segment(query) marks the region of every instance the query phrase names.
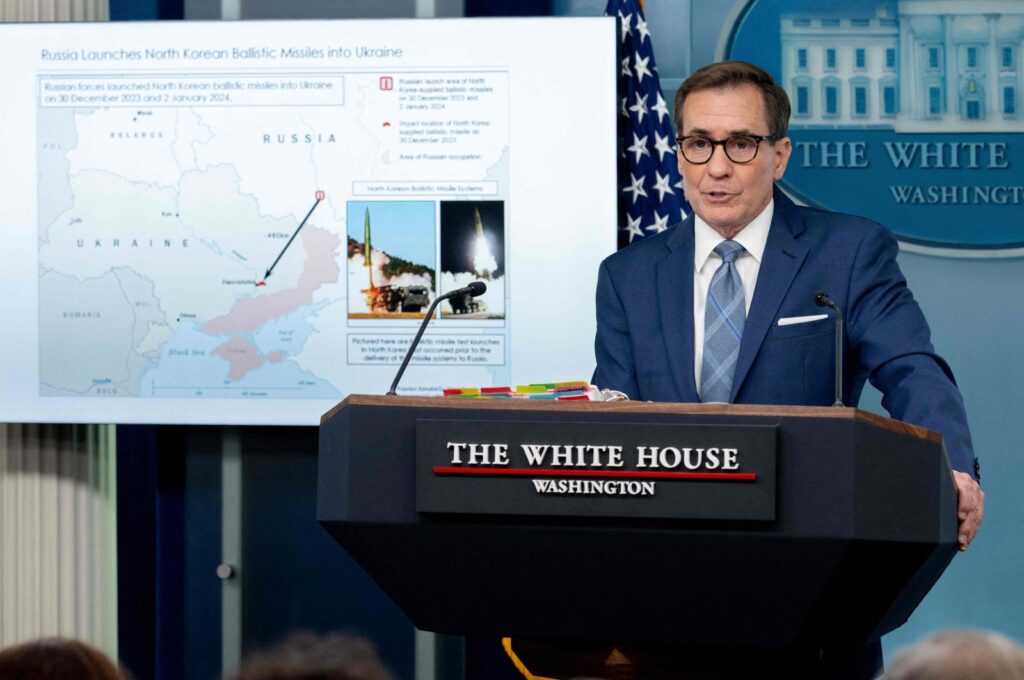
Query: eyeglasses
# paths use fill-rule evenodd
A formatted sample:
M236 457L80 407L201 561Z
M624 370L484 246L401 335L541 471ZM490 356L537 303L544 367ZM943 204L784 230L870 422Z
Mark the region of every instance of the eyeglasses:
M761 141L774 142L779 138L773 135L733 135L724 140L715 140L702 135L677 136L676 143L685 160L693 164L705 164L711 160L716 146L723 145L726 155L732 162L741 164L750 162L756 157Z

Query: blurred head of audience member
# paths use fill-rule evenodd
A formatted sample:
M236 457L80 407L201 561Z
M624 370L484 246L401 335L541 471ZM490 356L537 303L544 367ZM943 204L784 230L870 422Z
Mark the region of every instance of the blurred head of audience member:
M0 678L7 680L125 680L131 676L124 672L101 651L77 640L60 638L46 638L9 647L0 651Z
M885 680L1024 680L1024 647L1005 636L990 632L959 630L953 630L934 635L907 649L897 656L884 675Z
M228 677L232 680L392 680L392 674L379 658L373 645L367 640L349 635L337 633L321 636L306 632L301 632L292 635L277 645L269 649L248 654L235 674Z

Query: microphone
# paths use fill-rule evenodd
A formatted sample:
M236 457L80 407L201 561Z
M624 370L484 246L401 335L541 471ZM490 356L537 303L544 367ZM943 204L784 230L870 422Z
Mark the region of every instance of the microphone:
M481 281L474 281L467 286L449 292L438 298L438 301L445 299L453 298L462 295L468 294L472 297L477 297L486 292L486 284Z
M835 398L833 406L838 407L844 406L842 399L842 358L843 318L839 307L829 296L826 291L819 291L814 294L814 301L817 306L822 307L830 307L835 313L836 322L835 325Z
M430 320L437 305L444 300L466 295L477 297L483 294L486 290L486 284L480 281L474 281L467 286L454 290L436 298L429 308L421 325L411 344L386 396L397 396L396 388Z

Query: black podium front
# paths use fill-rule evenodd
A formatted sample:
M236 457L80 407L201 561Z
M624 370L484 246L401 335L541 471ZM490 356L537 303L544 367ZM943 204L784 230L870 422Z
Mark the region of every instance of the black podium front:
M453 400L420 398L351 396L324 417L321 424L317 519L386 591L419 629L452 634L519 636L546 639L677 643L692 648L741 648L759 650L850 648L873 641L904 623L956 554L956 498L950 468L937 434L854 409L677 404ZM669 473L606 467L555 470L549 465L523 472L488 449L481 472L457 466L469 462L466 431L493 445L500 440L556 442L559 431L574 432L567 446L589 436L593 445L616 436L627 458L634 447L653 460L643 446L670 424L677 440L691 430L728 440L730 430L768 432L774 454L753 477L770 495L768 512L733 512L754 486L741 490L743 469L734 456L729 467L718 454L713 472ZM425 442L449 432L455 437L442 453L451 465L423 465ZM669 518L649 509L660 493L664 508L686 510ZM598 491L599 499L581 492L576 506L571 489ZM590 470L573 487L565 486L581 470ZM537 479L566 479L560 488ZM635 484L656 479L657 489ZM632 481L608 484L611 475ZM584 479L605 478L597 487Z

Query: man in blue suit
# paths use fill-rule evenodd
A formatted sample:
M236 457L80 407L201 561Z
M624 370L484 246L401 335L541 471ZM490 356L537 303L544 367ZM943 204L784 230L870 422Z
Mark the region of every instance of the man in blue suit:
M680 87L675 100L678 164L693 213L679 227L641 241L607 258L600 267L597 293L596 386L623 391L632 399L677 402L719 401L765 404L826 405L833 403L834 323L815 302L816 292L825 291L841 308L845 320L843 402L856 405L866 378L883 393L883 405L893 417L942 433L959 493L960 548L965 551L981 524L984 506L962 400L947 363L933 351L927 324L896 262L898 248L891 231L868 220L795 205L773 183L782 178L793 147L786 133L790 112L789 98L766 71L745 62L722 62L699 69Z
M943 433L959 496L960 550L966 550L982 522L984 506L962 400L948 365L932 348L929 328L896 263L898 248L891 231L867 220L794 205L773 183L782 178L793 147L786 133L790 112L789 98L766 71L745 62L721 62L699 69L680 87L675 99L678 164L693 213L677 228L644 240L607 258L600 267L597 294L596 371L592 383L626 393L631 398L651 401L829 405L834 401L834 324L814 300L824 290L842 310L845 321L843 380L843 403L856 404L866 379L883 393L883 405L893 417ZM820 676L834 678L872 678L881 670L881 648L879 643L822 657Z

